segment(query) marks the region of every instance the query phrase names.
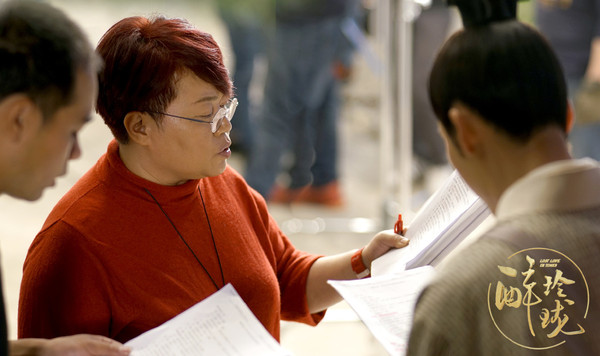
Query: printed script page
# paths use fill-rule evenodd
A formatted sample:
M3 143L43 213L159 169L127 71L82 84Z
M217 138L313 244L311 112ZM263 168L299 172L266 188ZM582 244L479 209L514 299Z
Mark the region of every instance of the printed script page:
M415 303L421 291L433 275L434 271L432 266L424 266L398 273L390 274L358 280L348 281L336 281L330 280L329 282L355 311L372 333L390 354L396 356L405 354L412 320Z
M379 275L401 271L407 268L431 264L436 256L459 238L464 238L479 225L490 212L480 199L468 186L455 170L440 189L427 201L407 227L406 237L410 240L410 244L404 248L391 251L372 262L372 275ZM459 229L451 229L457 221L465 225ZM476 209L469 209L475 204ZM466 212L468 216L463 216Z
M202 356L206 355L241 356L263 355L268 356L291 356L289 352L285 351L256 318L235 290L232 285L228 284L219 291L182 313L158 327L149 331L125 343L133 349L131 356L158 356L187 355Z

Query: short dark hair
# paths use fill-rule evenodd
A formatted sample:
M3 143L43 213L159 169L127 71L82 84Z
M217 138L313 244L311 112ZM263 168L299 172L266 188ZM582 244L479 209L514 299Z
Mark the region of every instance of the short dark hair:
M563 71L555 54L548 43L540 33L530 26L515 20L507 20L461 30L453 35L443 46L435 61L429 80L429 93L434 112L452 138L454 129L448 117L448 111L454 103L460 102L475 110L489 123L515 139L523 142L527 140L538 130L553 124L566 131L567 109L567 93Z
M160 16L155 18L135 17L125 18L114 25L104 34L97 47L98 52L105 62L99 77L99 94L96 109L119 142L127 143L129 139L124 123L125 114L134 111L148 111L158 123L160 116L151 112L163 112L176 95L177 74L181 74L188 70L201 79L215 86L217 90L227 96L232 96L232 83L223 61L222 53L217 43L210 34L200 31L183 19L168 19Z
M99 67L99 62L90 43L80 28L61 11L46 3L35 1L20 0L7 2L0 6L0 100L16 93L23 93L29 96L40 108L46 121L61 107L70 103L72 99L78 70L91 68L96 71Z

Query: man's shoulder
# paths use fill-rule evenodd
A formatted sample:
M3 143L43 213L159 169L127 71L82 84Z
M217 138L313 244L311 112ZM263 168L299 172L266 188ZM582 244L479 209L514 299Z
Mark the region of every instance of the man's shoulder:
M518 261L509 259L517 250L513 244L483 234L479 239L463 249L442 264L436 267L436 276L423 292L419 299L420 308L425 310L429 313L444 313L451 310L455 312L462 309L470 309L476 306L487 305L488 292L502 277L502 268L520 268Z
M502 271L517 268L509 258L514 252L514 247L504 241L484 235L460 251L449 260L436 267L436 277L422 292L417 302L409 348L413 354L432 354L445 349L448 354L466 355L471 354L480 354L485 350L489 351L502 344L501 337L490 318L490 301L494 300L499 281L509 285Z
M440 266L438 274L441 276L450 277L454 275L460 280L473 280L497 271L497 263L505 260L514 252L516 247L509 242L494 238L493 235L486 233L468 246L458 252Z

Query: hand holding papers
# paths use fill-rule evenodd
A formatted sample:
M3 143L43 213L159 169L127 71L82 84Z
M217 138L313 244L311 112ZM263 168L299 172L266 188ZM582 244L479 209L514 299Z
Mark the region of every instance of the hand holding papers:
M374 261L372 265L372 274L374 275L396 272L420 266L431 265L435 266L489 216L490 212L486 205L468 186L455 170L440 189L424 204L408 227L405 237L409 239L410 243L407 247L389 252Z
M256 355L275 356L290 356L267 331L252 313L231 285L227 284L222 289L174 318L126 343L132 349L131 356L157 356L188 355L200 356L207 355L250 356Z
M414 306L422 290L433 276L433 268L480 225L484 220L491 216L490 211L482 200L475 194L455 171L440 189L423 206L408 227L405 235L410 241L409 246L396 250L392 250L374 261L371 266L373 278L350 281L328 281L356 312L365 324L391 355L404 355L412 322ZM395 230L400 230L400 218Z

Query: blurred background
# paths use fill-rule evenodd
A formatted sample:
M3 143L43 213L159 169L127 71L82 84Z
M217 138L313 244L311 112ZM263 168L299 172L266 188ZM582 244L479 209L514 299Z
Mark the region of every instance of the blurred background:
M332 254L362 247L378 230L392 228L394 217L401 212L407 221L452 171L445 158L444 149L425 95L426 75L437 50L448 34L460 26L458 15L441 1L364 0L352 2L356 7L338 15L342 55L322 64L330 68L334 79L333 104L337 110L332 118L336 135L333 163L337 169L336 176L328 182L327 192L318 190L315 177L310 186L324 194L295 194L292 175L288 174L296 161L293 152L283 152L275 184L267 196L271 213L298 248L312 253ZM260 130L258 123L267 99L264 89L269 69L269 38L280 23L272 20L273 11L260 12L262 0L164 0L48 0L80 23L94 45L109 27L122 18L135 15L160 15L185 18L198 29L212 34L222 48L226 63L235 81L239 99L243 94L248 107L238 111L233 121L233 154L229 164L245 174L254 147L244 135L247 130ZM10 338L16 338L16 317L22 266L28 247L51 209L60 198L92 165L104 153L112 135L99 116L95 116L93 122L85 127L80 134L83 157L70 163L68 174L57 181L57 185L47 190L38 202L28 203L5 196L0 196L0 250ZM330 309L324 321L317 328L283 322L281 344L295 355L386 355L385 351L348 306L343 302ZM519 11L523 20L532 21L531 3L523 2ZM312 159L317 162L321 156L332 152L314 152ZM323 41L322 46L333 46L331 42ZM306 51L305 56L310 57L314 53Z

